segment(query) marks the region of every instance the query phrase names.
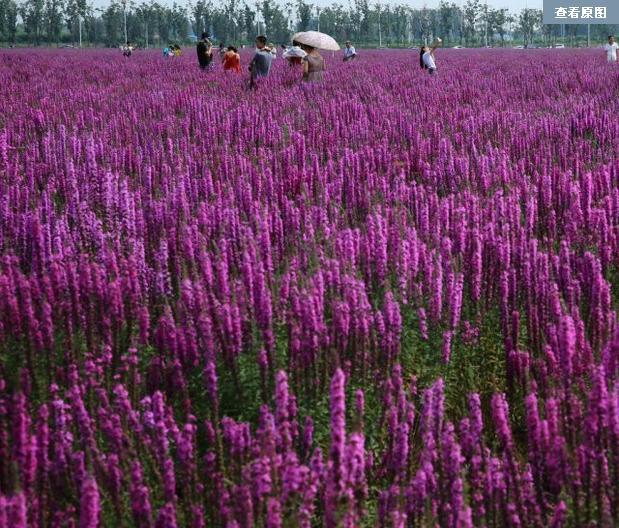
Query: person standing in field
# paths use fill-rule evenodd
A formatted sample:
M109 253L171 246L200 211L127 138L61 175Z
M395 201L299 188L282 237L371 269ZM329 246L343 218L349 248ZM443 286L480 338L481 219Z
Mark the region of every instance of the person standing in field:
M269 47L271 53L273 58L273 60L277 59L277 48L275 44L274 43L270 43L268 47Z
M126 57L130 57L132 54L134 48L130 42L126 42L126 44L121 48L123 53L123 56Z
M607 61L610 63L617 63L617 51L619 47L613 35L608 36L608 43L604 45L604 49L607 54Z
M434 54L435 50L439 47L442 41L439 37L430 47L426 46L422 46L420 50L420 67L423 69L427 69L429 74L432 75L436 73L437 69L434 58Z
M241 72L240 60L240 56L237 50L234 46L228 46L226 53L223 56L222 62L224 71L232 71L237 73Z
M255 89L257 86L257 80L261 78L266 78L269 74L273 57L269 48L266 47L267 40L264 35L259 35L256 39L256 52L249 65L250 77L250 88Z
M212 43L210 42L208 33L204 32L201 36L201 38L198 42L197 47L197 54L200 68L203 70L210 70L212 62Z
M305 51L302 50L299 43L297 41L293 41L292 46L286 48L285 52L283 54L283 58L286 59L290 66L301 65L303 59L306 55Z
M346 41L344 51L344 55L343 62L351 61L356 59L356 57L357 57L355 48L352 45L350 41Z
M323 80L325 68L325 63L324 59L316 48L306 45L302 45L302 49L306 52L306 56L303 59L303 80L309 82L315 82Z

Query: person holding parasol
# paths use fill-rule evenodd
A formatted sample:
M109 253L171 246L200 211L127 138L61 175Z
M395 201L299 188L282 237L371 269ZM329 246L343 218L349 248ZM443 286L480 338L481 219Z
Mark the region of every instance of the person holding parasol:
M303 80L309 82L322 81L326 69L324 59L318 50L338 51L340 48L336 41L329 35L315 31L307 31L298 33L293 36L293 40L299 43L306 56L302 58L303 68Z

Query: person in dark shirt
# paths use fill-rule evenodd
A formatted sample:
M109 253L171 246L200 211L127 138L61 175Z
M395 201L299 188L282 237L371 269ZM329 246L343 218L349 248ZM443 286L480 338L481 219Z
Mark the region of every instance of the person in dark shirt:
M202 33L201 38L197 45L197 54L200 68L204 70L210 70L211 65L213 56L212 55L212 43L210 42L208 33Z
M265 36L261 35L256 38L256 52L249 66L250 76L250 88L255 89L257 85L256 80L260 78L264 78L268 77L273 57L270 48L266 47L267 40Z

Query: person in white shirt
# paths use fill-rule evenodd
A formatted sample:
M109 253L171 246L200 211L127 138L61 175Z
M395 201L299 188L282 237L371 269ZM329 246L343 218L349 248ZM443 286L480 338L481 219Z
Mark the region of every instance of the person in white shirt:
M439 47L442 41L439 37L430 47L426 46L422 46L420 50L420 67L423 69L427 69L429 74L432 75L436 73L437 69L434 58L434 54L435 50Z
M608 36L608 43L604 45L604 49L607 54L607 61L613 63L617 63L617 51L619 46L615 40L614 36Z
M356 59L356 51L354 47L352 45L350 41L347 41L345 44L343 61L345 62L350 61Z

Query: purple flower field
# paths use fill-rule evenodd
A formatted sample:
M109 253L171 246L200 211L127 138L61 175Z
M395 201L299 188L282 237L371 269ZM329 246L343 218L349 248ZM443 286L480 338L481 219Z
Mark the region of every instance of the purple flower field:
M142 51L125 60L117 50L14 50L0 53L0 527L276 528L347 527L610 527L619 525L619 333L617 318L619 271L619 72L599 50L438 50L436 77L422 72L416 51L364 51L354 64L328 53L326 82L307 86L280 58L258 92L247 91L246 52L241 75L199 71L192 48L179 59L163 59L158 51Z

